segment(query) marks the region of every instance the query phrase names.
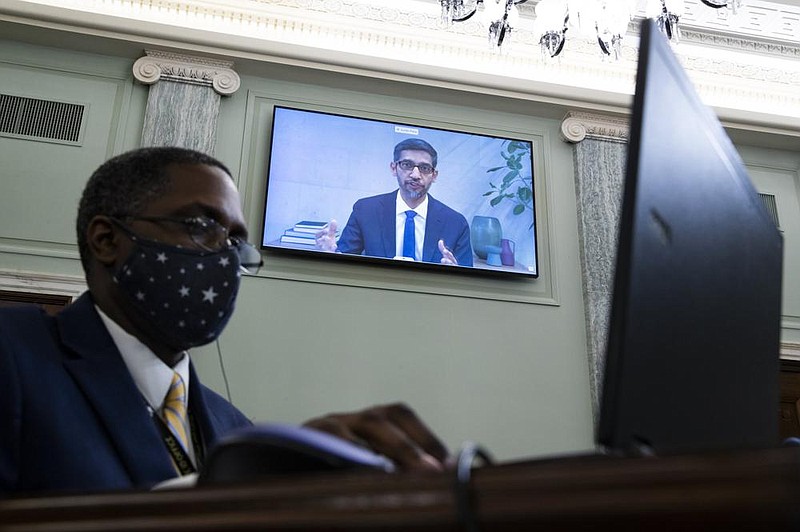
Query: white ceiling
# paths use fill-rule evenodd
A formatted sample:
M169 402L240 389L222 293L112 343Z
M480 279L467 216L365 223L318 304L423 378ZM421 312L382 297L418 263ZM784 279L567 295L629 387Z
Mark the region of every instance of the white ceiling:
M443 30L439 25L439 0L153 0L1 0L0 21L24 22L31 28L49 27L78 34L109 37L143 47L159 47L230 58L241 68L256 64L302 65L323 70L515 98L562 108L626 113L634 87L636 36L626 38L621 62L603 61L594 42L570 40L557 61L543 59L527 19L513 32L511 42L502 55L487 48L485 28L473 20ZM683 41L675 50L702 96L725 122L800 137L800 0L746 0L735 27L698 0L687 0ZM524 11L530 13L535 1L531 0Z

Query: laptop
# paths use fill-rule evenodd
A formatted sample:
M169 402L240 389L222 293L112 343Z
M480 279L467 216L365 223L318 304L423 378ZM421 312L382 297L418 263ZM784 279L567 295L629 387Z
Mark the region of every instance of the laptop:
M741 158L713 112L702 103L665 37L658 31L654 20L645 20L642 28L619 232L617 260L597 440L602 447L614 454L669 454L713 450L774 447L779 443L779 357L783 239L749 178Z

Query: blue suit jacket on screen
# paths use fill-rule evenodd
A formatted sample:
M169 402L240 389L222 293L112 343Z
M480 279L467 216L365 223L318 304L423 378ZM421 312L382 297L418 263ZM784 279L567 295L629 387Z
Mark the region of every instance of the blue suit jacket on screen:
M49 316L36 307L0 308L0 492L87 491L147 487L176 475L171 459L143 399L111 337L94 308L88 292L55 317ZM250 424L249 420L227 401L200 383L194 369L190 367L189 406L207 448L227 431Z
M337 243L339 252L391 258L396 255L396 191L361 199L355 203L350 217ZM438 242L441 238L461 266L473 266L473 256L470 241L470 228L464 216L441 202L428 195L428 211L422 253L422 261L439 263L442 255L438 248Z

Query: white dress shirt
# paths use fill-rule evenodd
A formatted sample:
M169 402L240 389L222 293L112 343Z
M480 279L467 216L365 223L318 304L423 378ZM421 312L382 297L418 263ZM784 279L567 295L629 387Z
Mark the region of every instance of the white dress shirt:
M174 368L170 367L159 358L145 345L126 331L104 313L95 305L97 311L119 351L137 387L147 403L151 415L155 414L160 415L164 402L172 381L173 371L178 373L184 381L187 401L189 394L189 365L190 359L186 351ZM185 430L190 440L187 452L192 462L196 465L192 432L187 420Z

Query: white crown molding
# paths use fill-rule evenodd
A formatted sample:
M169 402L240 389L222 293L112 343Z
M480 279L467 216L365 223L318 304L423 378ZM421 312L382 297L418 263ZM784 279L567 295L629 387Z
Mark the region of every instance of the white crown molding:
M622 60L616 63L601 60L596 45L588 40L571 39L557 62L542 59L532 28L533 0L521 5L523 17L503 55L489 51L483 29L476 19L445 29L440 28L438 0L282 0L5 0L0 8L0 18L146 43L233 58L297 65L505 96L591 110L627 113L634 85L637 35L626 38ZM754 126L781 134L800 135L800 29L800 7L748 0L745 29L737 33L721 22L706 30L697 14L715 11L700 5L699 0L687 0L683 43L675 50L705 102L714 108L725 124ZM138 74L144 79L151 79L153 72ZM795 39L780 37L796 31ZM190 82L206 78L189 75Z
M789 59L800 57L800 45L790 41L776 42L769 40L743 36L738 36L727 34L720 34L710 30L681 29L683 41L726 50L744 52L750 54L758 54L766 56L775 56Z
M152 50L145 50L146 56L140 58L133 64L133 75L140 82L148 85L156 83L161 79L166 79L177 82L210 86L218 93L222 95L234 94L241 84L240 76L232 69L234 62L216 60L202 57Z
M569 112L561 122L561 136L564 141L572 143L579 143L587 137L620 142L627 142L629 135L629 120L605 115L578 112Z

